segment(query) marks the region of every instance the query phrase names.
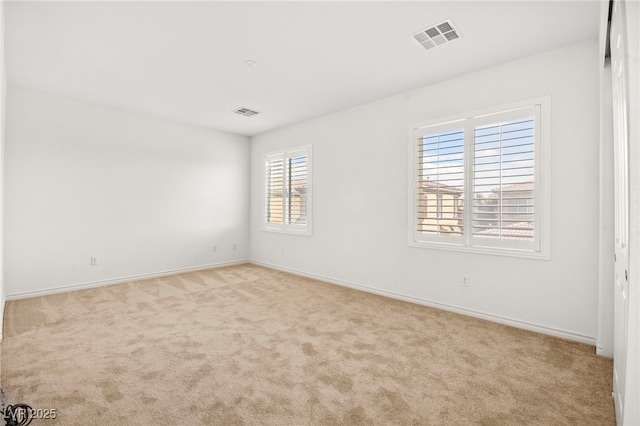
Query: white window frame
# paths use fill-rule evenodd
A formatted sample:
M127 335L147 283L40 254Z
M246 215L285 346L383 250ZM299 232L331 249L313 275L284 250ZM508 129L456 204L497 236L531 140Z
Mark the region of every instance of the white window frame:
M311 145L306 145L281 151L266 153L263 157L263 190L262 215L263 231L283 233L310 236L312 235L312 152ZM307 177L306 175L307 189L306 212L307 216L306 224L300 224L286 223L288 199L289 195L285 190L287 183L286 173L284 173L283 180L283 224L275 224L266 222L267 194L266 168L269 161L280 160L283 162L283 169L286 170L285 164L289 158L306 155L307 159Z
M550 95L509 104L455 115L435 120L417 123L409 127L409 245L414 247L538 259L550 260L550 132L551 124ZM424 134L464 128L464 181L464 200L472 199L473 181L474 129L484 124L505 121L522 114L527 108L535 111L536 136L534 148L534 179L535 183L534 238L533 242L517 240L493 239L473 237L471 230L473 225L471 207L466 200L463 221L463 236L424 235L418 232L418 152L417 138Z

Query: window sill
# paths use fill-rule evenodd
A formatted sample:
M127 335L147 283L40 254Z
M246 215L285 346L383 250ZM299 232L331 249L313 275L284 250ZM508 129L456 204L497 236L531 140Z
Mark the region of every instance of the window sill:
M472 247L452 244L440 243L410 241L408 246L418 248L459 252L486 255L511 257L541 260L550 260L549 250L537 252L524 250L520 250L508 248L478 247Z
M263 227L262 230L264 232L274 233L285 234L293 235L306 236L312 236L312 234L311 230L295 230L291 229L273 228Z

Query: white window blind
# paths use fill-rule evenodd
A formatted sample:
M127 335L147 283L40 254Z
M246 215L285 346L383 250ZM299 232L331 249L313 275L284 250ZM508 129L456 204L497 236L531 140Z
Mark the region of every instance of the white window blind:
M269 157L265 161L265 170L266 174L265 179L266 184L265 187L265 222L268 224L274 224L279 225L284 223L284 196L285 192L284 179L284 163L282 155Z
M532 241L534 237L535 179L535 117L531 116L503 122L476 127L474 131L474 170L473 217L473 236L479 238L507 239Z
M463 219L459 200L464 194L464 129L457 128L453 129L440 129L436 132L427 131L417 138L417 165L419 177L416 189L416 195L418 199L417 220L418 232L425 235L451 237L461 237L463 232Z
M293 150L265 155L265 203L264 230L305 234L310 234L311 192L311 174L310 147L306 147Z
M293 156L286 159L287 183L286 191L287 195L286 224L292 224L307 225L307 210L308 206L307 199L308 177L308 155L305 153Z
M541 98L531 105L524 104L497 112L487 112L450 119L445 122L413 127L412 143L415 165L412 181L413 195L411 244L451 248L459 247L476 251L499 252L524 256L544 257L548 248L548 183L544 184L543 169L547 170L548 156L543 156L543 141L547 140L542 131L542 111L549 99Z

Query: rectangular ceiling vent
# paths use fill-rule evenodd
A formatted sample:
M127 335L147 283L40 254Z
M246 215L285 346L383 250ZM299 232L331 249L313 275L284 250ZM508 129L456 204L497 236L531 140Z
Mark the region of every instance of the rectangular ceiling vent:
M239 108L233 111L235 113L246 117L250 117L259 114L257 111L242 107L243 108Z
M460 38L460 33L454 26L451 20L447 18L447 20L436 25L430 27L412 35L412 36L423 48L427 50L454 40Z

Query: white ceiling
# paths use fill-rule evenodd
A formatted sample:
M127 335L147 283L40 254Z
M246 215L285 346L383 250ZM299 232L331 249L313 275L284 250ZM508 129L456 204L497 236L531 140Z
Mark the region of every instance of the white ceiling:
M300 121L403 92L491 66L577 42L597 38L599 1L475 1L369 2L49 2L5 1L7 83L156 115L244 135L254 135ZM451 18L463 38L426 51L410 37L413 33ZM260 111L261 115L245 117L230 113L240 106ZM249 58L258 62L254 68L244 65Z

